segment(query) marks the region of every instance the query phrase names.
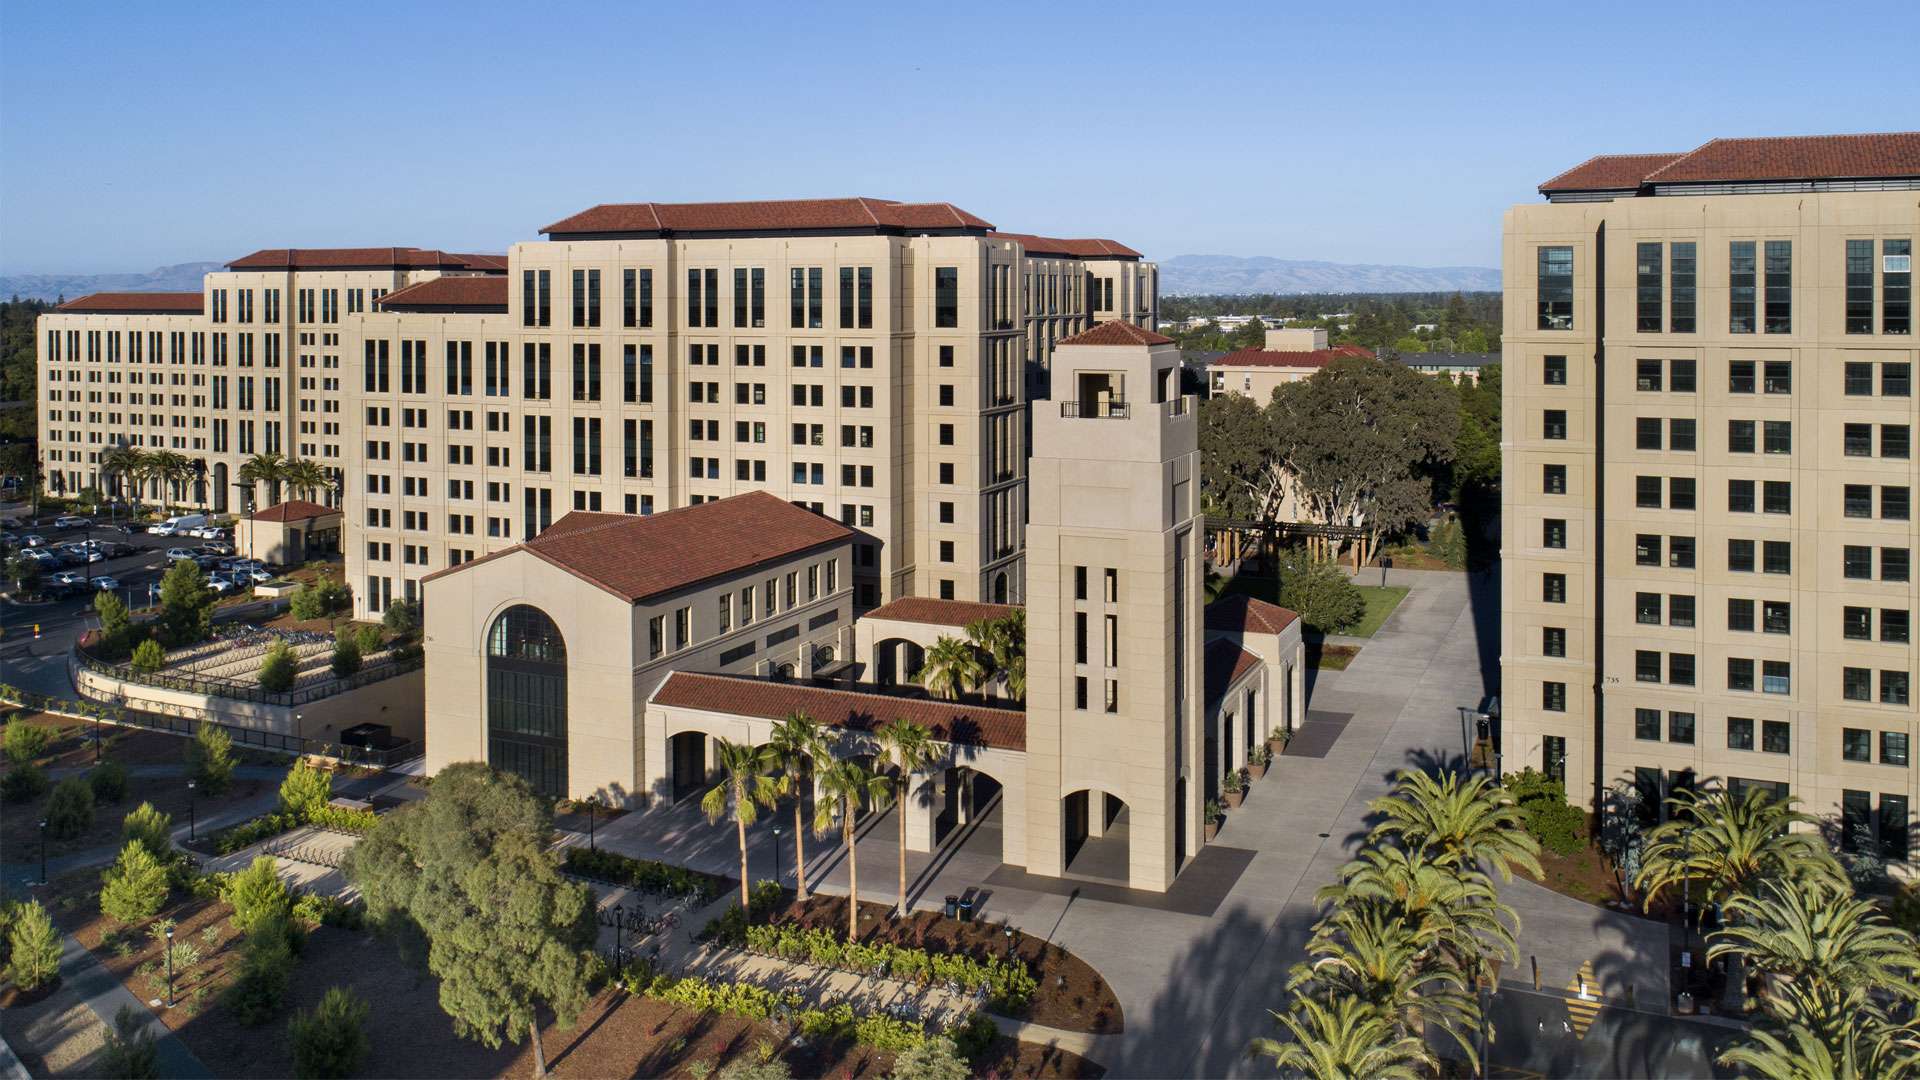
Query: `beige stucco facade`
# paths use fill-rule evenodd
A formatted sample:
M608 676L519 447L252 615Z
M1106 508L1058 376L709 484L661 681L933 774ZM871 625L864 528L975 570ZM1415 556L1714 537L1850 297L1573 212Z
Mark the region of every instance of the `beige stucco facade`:
M1671 790L1693 778L1780 784L1814 814L1839 815L1844 799L1903 820L1920 789L1905 750L1917 732L1909 682L1916 664L1907 619L1916 606L1914 575L1900 568L1916 546L1912 511L1898 509L1917 483L1909 442L1916 412L1908 381L1919 356L1912 333L1885 333L1889 300L1900 303L1885 247L1920 235L1920 198L1913 190L1675 195L1519 206L1506 214L1502 559L1503 768L1558 766L1577 800L1620 782ZM1541 249L1571 257L1566 306L1542 312ZM1752 293L1734 310L1734 259L1753 244ZM1855 245L1854 305L1866 284L1870 326L1849 325L1849 244ZM1673 259L1696 259L1693 328ZM1847 745L1865 740L1867 760L1848 760ZM1867 639L1850 636L1861 609L1867 613ZM1866 517L1849 503L1867 495Z

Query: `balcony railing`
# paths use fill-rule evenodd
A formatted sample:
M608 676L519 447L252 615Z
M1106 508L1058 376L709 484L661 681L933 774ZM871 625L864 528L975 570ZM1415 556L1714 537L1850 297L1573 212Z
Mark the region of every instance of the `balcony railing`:
M1127 418L1130 414L1128 402L1122 400L1090 401L1085 402L1069 400L1061 402L1061 415L1065 418Z

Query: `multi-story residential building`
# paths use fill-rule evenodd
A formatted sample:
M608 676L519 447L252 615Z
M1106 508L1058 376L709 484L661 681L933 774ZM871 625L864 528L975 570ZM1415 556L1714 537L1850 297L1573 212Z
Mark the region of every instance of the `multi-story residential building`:
M346 513L345 548L359 615L378 614L396 597L415 597L424 575L530 538L570 509L643 514L748 491L767 490L858 529L851 583L861 608L908 595L1005 602L1021 597L1029 390L1044 387L1053 343L1107 320L1153 326L1158 306L1157 270L1132 250L1109 240L1062 240L1002 232L953 205L856 198L740 203L599 205L555 223L504 257L450 256L460 264L415 268L428 254L399 248L386 278L333 284L368 289L363 303L327 310L311 332L290 297L311 291L316 273L369 269L338 253L298 252L299 283L288 252L263 252L210 279L196 328L228 314L218 289L265 305L271 291L288 326L274 356L316 353L311 400L273 389L284 417L257 415L265 400L230 401L231 421L182 451L207 461L209 476L267 450L340 461ZM68 490L97 481L97 453L117 438L102 412L46 444ZM91 298L49 316L42 333L89 327L109 335L131 328L99 308L114 299ZM181 501L222 509L224 477ZM254 262L279 255L285 280L260 278ZM43 360L51 388L69 361Z
M1796 796L1808 811L1842 820L1850 843L1870 833L1891 857L1906 859L1912 801L1916 797L1913 614L1916 607L1913 430L1916 422L1911 257L1920 222L1920 133L1714 141L1688 153L1596 157L1540 186L1546 203L1512 208L1505 220L1502 768L1536 767L1565 778L1576 800L1601 799L1608 788L1635 791L1650 816L1673 791L1711 780Z

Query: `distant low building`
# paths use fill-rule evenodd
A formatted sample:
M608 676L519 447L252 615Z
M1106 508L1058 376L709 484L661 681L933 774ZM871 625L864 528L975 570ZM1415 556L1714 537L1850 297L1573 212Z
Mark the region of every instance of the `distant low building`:
M1475 384L1479 382L1481 368L1487 365L1499 364L1500 353L1472 353L1428 352L1424 353L1400 353L1399 360L1411 369L1426 374L1448 376L1457 382L1464 380Z
M303 500L288 500L243 517L235 524L235 550L242 556L256 559L273 566L299 566L310 560L339 551L343 517L341 510Z
M1208 396L1232 393L1245 394L1264 406L1278 386L1307 378L1336 359L1347 356L1372 356L1370 350L1357 346L1328 347L1328 331L1320 329L1268 329L1265 347L1243 349L1215 357L1207 365Z

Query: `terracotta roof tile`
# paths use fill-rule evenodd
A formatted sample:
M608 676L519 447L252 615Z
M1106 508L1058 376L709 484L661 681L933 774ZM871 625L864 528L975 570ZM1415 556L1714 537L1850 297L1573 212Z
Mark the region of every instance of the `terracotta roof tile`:
M203 311L204 298L201 292L101 292L87 295L61 304L53 310L58 313L83 314L199 314Z
M995 232L989 238L1018 241L1030 256L1060 256L1089 259L1112 258L1141 258L1141 253L1116 241L1097 238L1067 239L1015 233Z
M669 674L650 698L652 704L780 721L793 712L804 712L823 724L852 731L870 731L898 717L930 730L934 738L950 743L1019 751L1026 750L1026 718L1023 710L828 688L799 683L677 671Z
M234 270L327 269L358 267L386 269L420 269L441 268L501 271L506 268L504 256L455 254L433 249L421 249L410 247L369 247L359 248L263 249L226 264Z
M569 512L532 540L424 577L430 581L515 552L526 552L632 603L851 538L853 530L762 490L646 516L580 511Z
M1236 681L1261 664L1260 658L1229 640L1217 639L1207 644L1203 653L1204 677L1204 700L1208 702L1218 701L1228 692Z
M963 627L984 619L998 619L1018 610L1015 606L920 597L903 597L866 613L863 618L884 619L944 626Z
M1206 605L1204 613L1205 625L1208 630L1232 633L1278 634L1298 619L1297 614L1290 609L1241 594L1235 594Z
M339 509L326 507L306 500L288 500L260 510L247 516L251 520L273 522L301 521L328 516L338 516L343 512Z
M883 199L860 197L852 198L777 200L703 203L654 203L600 204L542 228L544 234L646 232L743 232L858 228L991 230L992 224L949 203L904 203Z
M507 312L509 303L508 282L504 275L440 276L396 290L380 298L376 303L383 309L425 311L452 309L492 312Z
M1920 177L1920 132L1839 135L1716 139L1648 174L1648 183L1719 182L1834 179L1876 179Z
M1682 157L1680 153L1598 155L1539 185L1540 192L1559 191L1636 190L1649 173Z
M1349 357L1372 357L1371 351L1359 346L1344 345L1324 350L1300 351L1280 351L1251 348L1240 349L1212 360L1209 367L1265 367L1288 368L1321 368L1339 359Z
M1081 333L1057 342L1057 346L1079 345L1088 346L1148 346L1174 343L1174 339L1139 327L1123 320L1114 320L1101 323Z

